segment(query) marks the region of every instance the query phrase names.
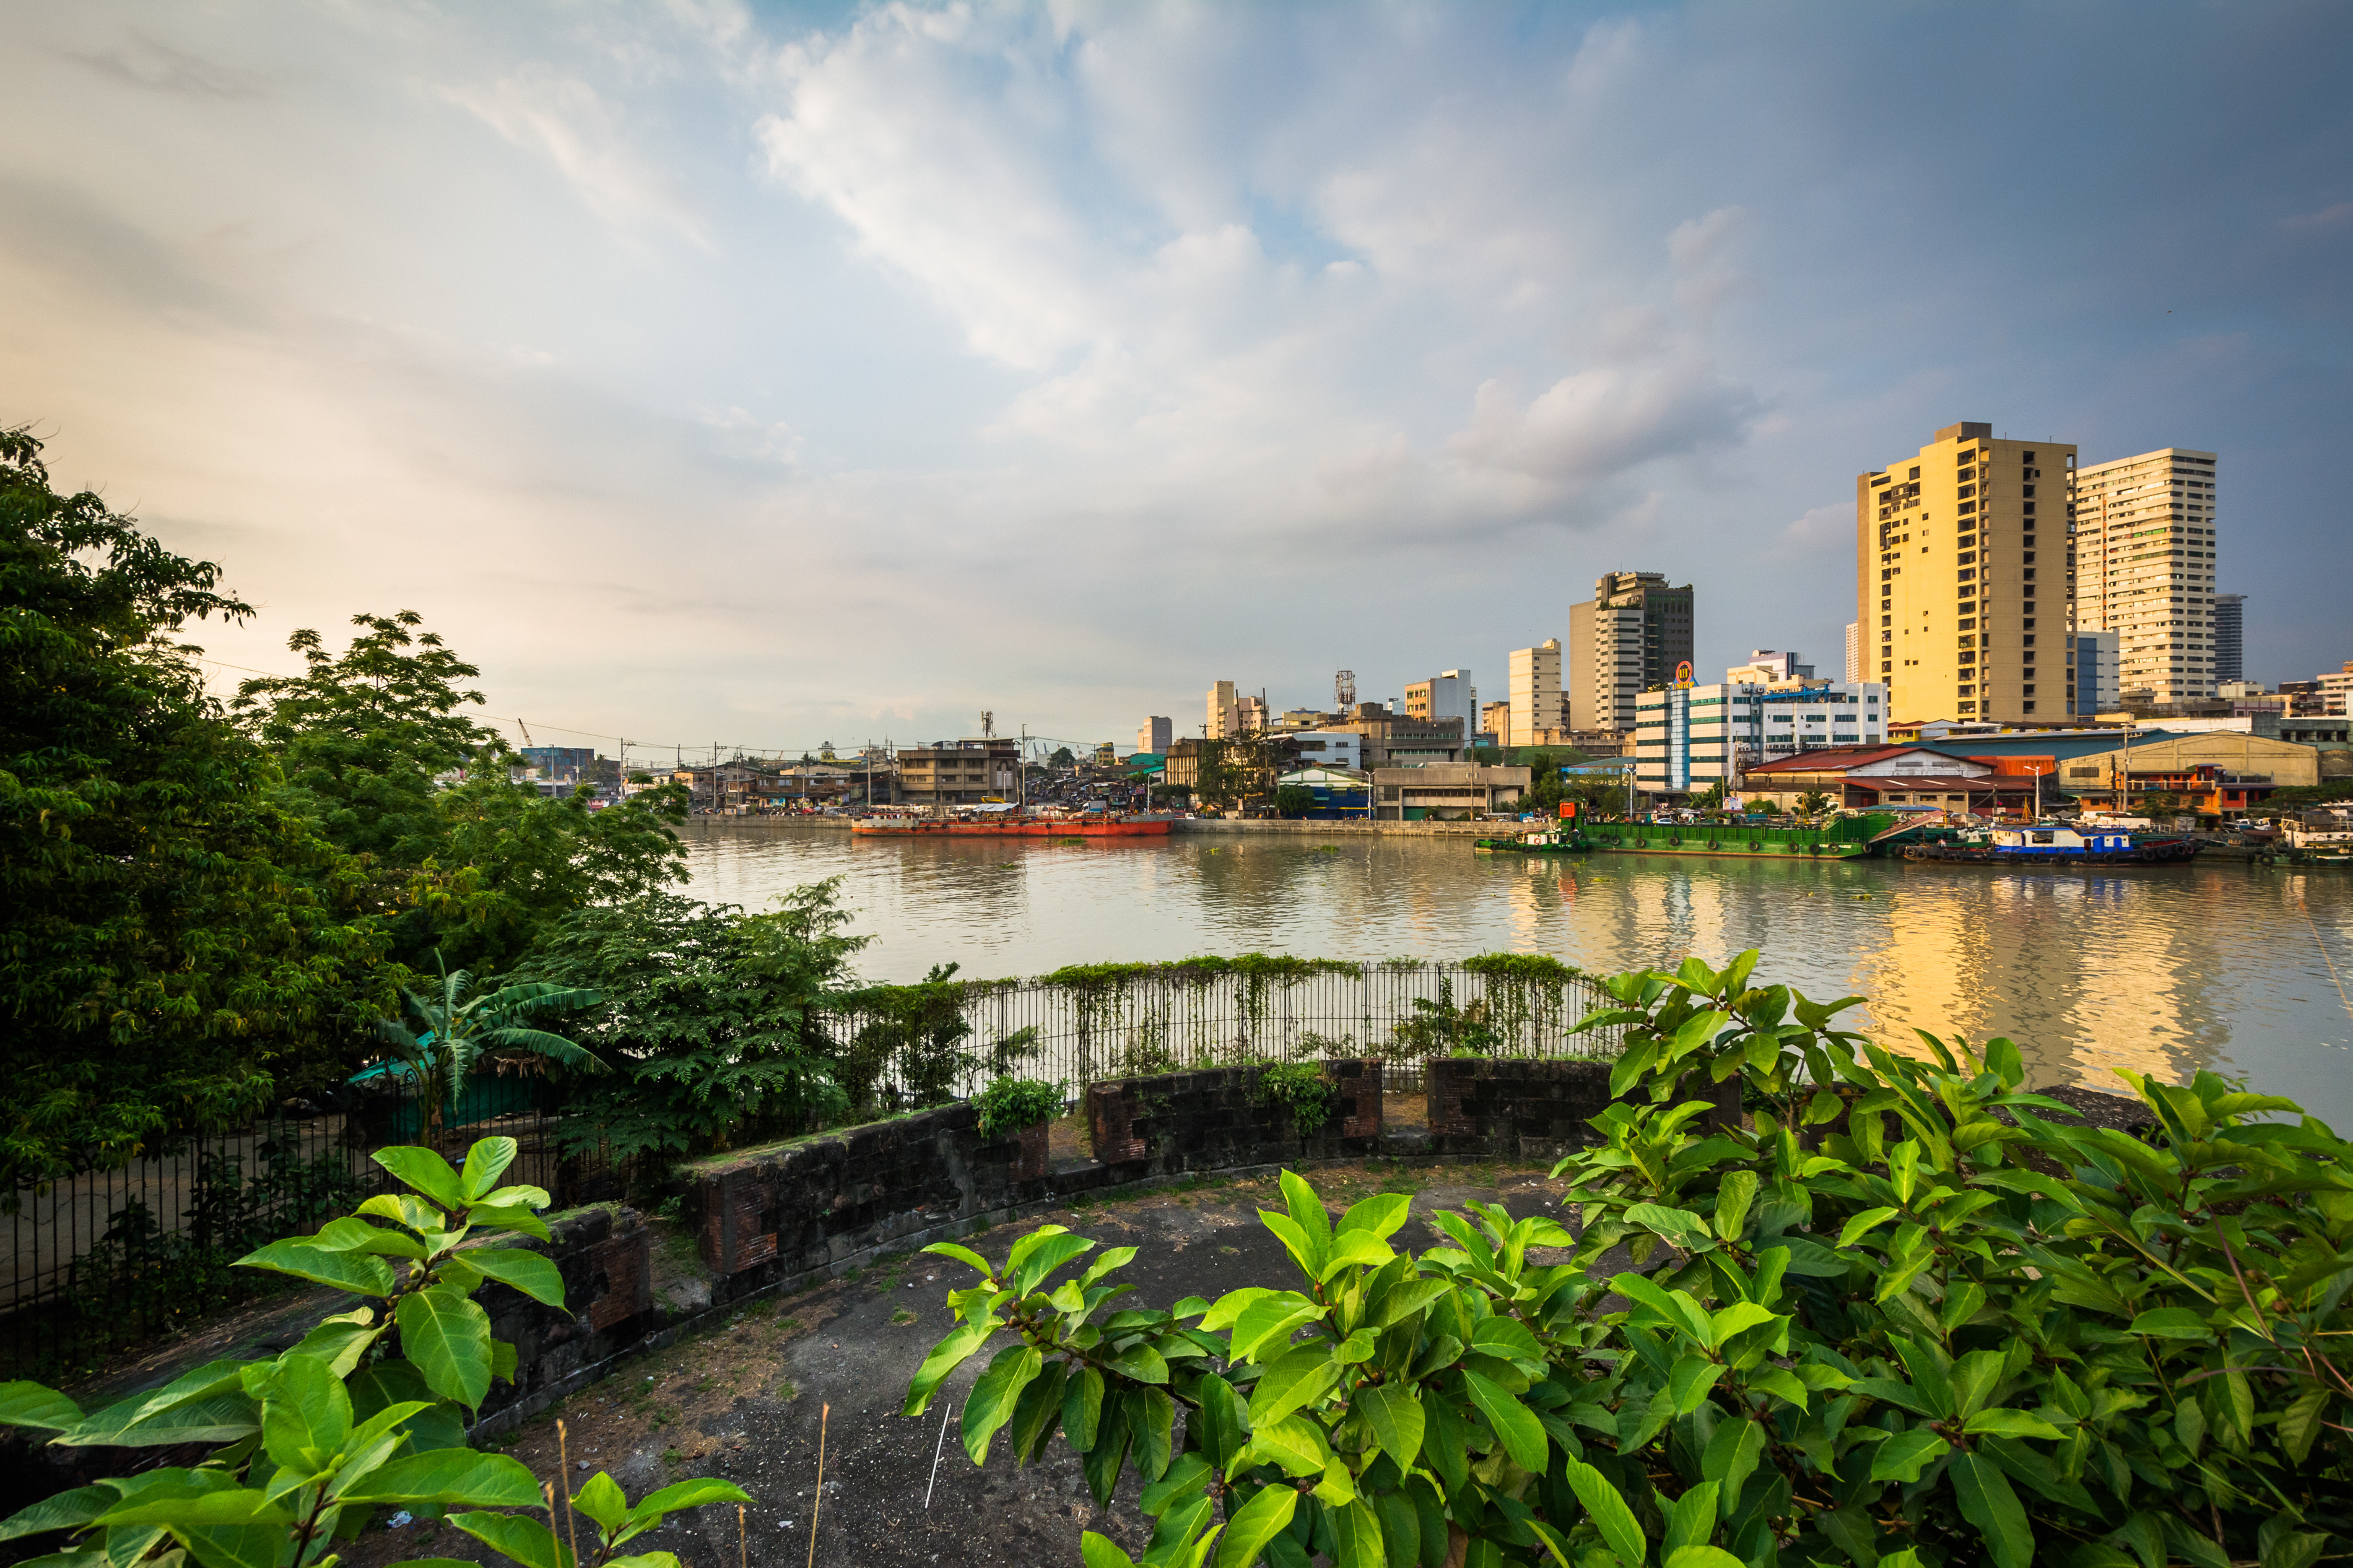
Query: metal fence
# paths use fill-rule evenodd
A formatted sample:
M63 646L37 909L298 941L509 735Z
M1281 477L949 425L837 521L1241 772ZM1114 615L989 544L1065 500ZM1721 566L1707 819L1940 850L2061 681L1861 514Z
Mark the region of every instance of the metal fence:
M277 1277L229 1268L231 1260L276 1238L306 1233L396 1183L370 1159L375 1149L417 1137L417 1108L406 1096L382 1093L342 1109L303 1116L272 1116L232 1128L194 1131L123 1166L89 1169L15 1191L0 1223L11 1240L11 1264L0 1273L0 1375L59 1379L96 1370L121 1350L184 1330L222 1310L283 1287ZM579 1170L556 1149L559 1121L535 1107L470 1121L461 1129L466 1138L515 1136L520 1151L505 1179L560 1191Z
M1521 1058L1615 1057L1618 1030L1569 1031L1609 1000L1597 983L1580 975L1509 973L1448 963L1391 963L1262 970L1167 964L1103 981L986 983L942 989L943 1004L911 1030L905 1015L849 1008L821 1018L844 1068L865 1056L873 1067L860 1103L913 1103L975 1093L1000 1071L1064 1083L1073 1105L1092 1082L1199 1068L1375 1056L1386 1059L1390 1089L1419 1090L1424 1060L1460 1050ZM279 1237L305 1233L395 1184L370 1158L375 1149L418 1137L417 1107L397 1089L354 1097L340 1109L189 1134L121 1167L88 1170L16 1192L0 1224L11 1237L11 1265L0 1273L0 1375L57 1381L99 1369L127 1349L180 1331L279 1286L276 1278L228 1267L233 1258ZM543 1096L522 1108L511 1093L452 1106L452 1137L514 1136L520 1151L505 1179L543 1187L568 1205L626 1177L594 1151L568 1155L558 1145L566 1122ZM933 1078L918 1085L924 1052L921 1034L931 1036Z
M1017 982L965 987L960 1005L965 1059L950 1088L967 1098L1000 1070L1064 1083L1074 1105L1087 1085L1105 1079L1195 1068L1336 1058L1383 1057L1388 1088L1409 1091L1422 1088L1421 1061L1460 1050L1522 1058L1615 1058L1620 1046L1616 1028L1570 1033L1582 1018L1611 1003L1598 983L1587 976L1532 977L1448 963L1396 961L1359 965L1323 965L1295 974L1171 965L1103 983ZM854 1011L830 1016L827 1026L837 1046L848 1049L875 1016ZM902 1062L895 1058L883 1071L882 1083L903 1093L909 1087Z

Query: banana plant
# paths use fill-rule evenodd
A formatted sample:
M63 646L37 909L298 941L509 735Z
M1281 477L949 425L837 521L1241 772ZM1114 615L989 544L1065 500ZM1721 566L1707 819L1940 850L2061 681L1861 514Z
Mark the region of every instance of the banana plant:
M431 994L401 988L406 1008L423 1032L398 1019L377 1019L377 1035L392 1055L414 1072L423 1112L423 1136L429 1146L438 1147L445 1133L445 1115L485 1055L513 1054L535 1056L587 1072L607 1072L607 1065L592 1052L562 1037L530 1026L527 1020L538 1016L596 1005L603 998L596 991L537 982L513 984L474 995L475 979L470 971L448 972L436 951L440 984Z

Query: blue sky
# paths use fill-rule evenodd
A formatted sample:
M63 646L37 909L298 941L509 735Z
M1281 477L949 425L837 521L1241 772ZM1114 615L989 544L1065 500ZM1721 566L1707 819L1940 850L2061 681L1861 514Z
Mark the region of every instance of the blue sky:
M200 639L224 663L286 669L289 632L411 606L484 667L492 715L525 717L537 735L785 748L970 733L978 711L1070 740L1128 739L1149 712L1194 729L1212 679L1319 703L1344 666L1370 697L1461 665L1500 698L1505 651L1555 635L1603 570L1654 569L1696 584L1701 668L1780 646L1836 667L1852 606L1852 478L1966 418L2110 458L2175 444L2221 452L2222 588L2247 594L2250 674L2299 679L2353 658L2348 343L2353 235L2353 12L2339 5L864 6L677 4L34 5L0 15L0 420L34 423L62 481L99 486L178 548L219 559L262 616Z

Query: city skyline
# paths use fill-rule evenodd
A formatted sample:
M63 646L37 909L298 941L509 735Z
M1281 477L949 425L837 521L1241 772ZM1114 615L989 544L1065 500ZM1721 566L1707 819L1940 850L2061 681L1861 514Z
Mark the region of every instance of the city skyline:
M0 63L0 421L33 426L62 485L92 485L262 608L249 627L193 633L222 667L288 671L290 633L411 606L484 672L488 712L558 734L787 750L968 734L980 710L1092 742L1193 706L1217 674L1264 687L1275 710L1322 703L1341 667L1375 700L1455 667L1502 696L1511 652L1559 637L1601 574L1640 569L1694 584L1700 670L1772 644L1832 667L1852 605L1852 475L1957 419L2077 447L2086 467L2172 447L2220 453L2232 474L2220 592L2246 595L2244 674L2270 685L2336 668L2353 649L2337 500L2353 248L2351 17L2308 4L2147 11L1426 8L1345 11L847 6L164 12L103 4L10 10ZM2030 16L2038 47L1989 77L1963 68L1987 34ZM1911 61L1902 112L1852 87Z

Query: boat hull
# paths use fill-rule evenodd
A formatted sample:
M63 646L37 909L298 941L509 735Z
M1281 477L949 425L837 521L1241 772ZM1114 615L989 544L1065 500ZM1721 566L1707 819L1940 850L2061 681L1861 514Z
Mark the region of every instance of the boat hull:
M1515 839L1481 838L1474 842L1474 851L1484 853L1504 853L1546 856L1577 855L1590 853L1593 847L1581 839L1567 845L1553 844L1532 845Z
M994 821L930 820L852 824L852 836L875 837L1086 838L1162 837L1170 834L1172 818L1146 818L1091 823L1026 819Z
M2187 863L2202 847L2188 840L2174 840L2140 845L2123 850L2093 852L2071 849L2022 850L1977 845L1934 844L1908 846L1903 853L1906 861L2013 866L2119 866Z
M1776 858L1822 860L1868 858L1873 850L1867 843L1816 837L1791 839L1766 837L1776 830L1711 829L1701 824L1670 831L1661 826L1643 833L1612 831L1618 825L1604 824L1588 831L1590 847L1597 852L1688 856L1715 856L1748 858Z

